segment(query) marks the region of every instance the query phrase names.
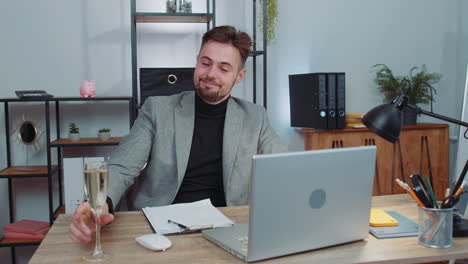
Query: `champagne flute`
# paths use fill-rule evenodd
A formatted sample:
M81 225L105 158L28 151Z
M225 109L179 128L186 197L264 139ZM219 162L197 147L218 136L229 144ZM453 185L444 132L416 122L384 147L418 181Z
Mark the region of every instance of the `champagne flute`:
M87 255L83 256L84 260L92 262L103 261L109 259L110 257L109 253L104 253L101 248L100 237L100 233L99 214L101 213L102 209L106 202L108 185L108 174L107 161L102 158L84 158L84 188L85 196L89 203L96 223L96 238L94 251Z

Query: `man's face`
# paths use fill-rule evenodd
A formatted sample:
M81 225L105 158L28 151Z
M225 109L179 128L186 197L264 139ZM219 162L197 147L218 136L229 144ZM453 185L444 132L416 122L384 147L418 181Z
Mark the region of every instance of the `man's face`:
M194 83L198 94L204 101L210 104L216 104L228 98L233 87L236 84L242 80L246 71L242 66L241 57L239 51L231 45L213 41L208 41L202 48L197 58L196 68L194 74Z

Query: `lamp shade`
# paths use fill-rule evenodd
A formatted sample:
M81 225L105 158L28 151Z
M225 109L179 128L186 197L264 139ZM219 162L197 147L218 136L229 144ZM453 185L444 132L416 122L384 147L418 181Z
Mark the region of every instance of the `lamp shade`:
M367 127L373 132L390 142L394 143L399 137L403 124L403 120L401 107L399 104L392 102L393 103L384 104L376 107L369 111L362 119L362 123Z

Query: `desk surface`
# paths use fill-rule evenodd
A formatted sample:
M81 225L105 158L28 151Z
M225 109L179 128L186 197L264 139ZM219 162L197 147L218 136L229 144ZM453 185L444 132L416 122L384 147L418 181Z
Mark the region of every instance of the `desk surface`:
M173 246L165 252L152 252L138 245L135 241L134 237L153 232L142 212L121 212L116 214L116 219L112 224L103 228L101 237L103 250L113 255L112 263L206 263L245 263L203 238L200 233L170 236ZM448 249L431 249L419 245L416 237L385 239L376 239L370 234L365 240L308 252L268 260L261 263L404 263L418 263L454 259L468 258L468 238L454 238L453 247ZM30 261L31 264L48 263L84 263L80 257L94 248L94 242L87 245L74 244L68 237L68 227L71 220L71 215L60 215ZM417 206L407 194L372 197L372 207L398 211L416 221L417 217ZM246 223L248 219L248 206L219 208L221 211L236 223Z

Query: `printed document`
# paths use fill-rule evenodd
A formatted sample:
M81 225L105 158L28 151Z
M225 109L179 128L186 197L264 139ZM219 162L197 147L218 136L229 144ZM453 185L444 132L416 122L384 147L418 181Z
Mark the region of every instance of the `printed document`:
M163 234L180 233L186 231L190 231L221 227L226 227L234 225L234 223L211 204L210 199L205 199L191 203L185 203L156 207L147 207L143 208L143 212L156 233Z

